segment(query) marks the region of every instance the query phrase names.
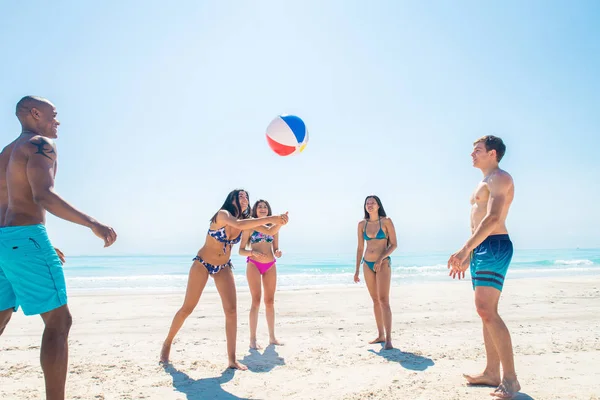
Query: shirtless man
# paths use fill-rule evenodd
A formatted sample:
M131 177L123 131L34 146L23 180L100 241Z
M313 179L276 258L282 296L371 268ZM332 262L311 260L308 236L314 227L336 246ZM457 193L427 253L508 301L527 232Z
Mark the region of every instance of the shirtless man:
M475 294L475 305L483 324L483 332L487 361L486 367L481 375L463 375L470 384L497 386L496 390L490 395L500 398L512 398L520 389L515 371L510 333L498 313L498 304L506 274L513 255L513 246L508 234L505 222L509 209L514 197L514 185L512 177L498 165L505 153L506 148L501 138L489 135L476 140L472 154L473 166L481 170L484 177L471 196L471 236L460 250L450 256L447 267L451 269L450 276L464 278L466 269L470 266L473 287ZM503 376L499 372L502 364Z
M45 217L47 211L62 219L88 227L93 233L104 241L105 247L112 245L117 238L114 230L76 209L60 197L53 189L57 166L57 152L53 139L57 138L57 130L59 123L54 105L44 98L26 96L17 103L16 114L22 126L22 133L0 152L0 334L2 334L12 315L21 306L25 315L40 315L45 325L41 347L41 366L44 373L47 400L64 400L68 357L68 334L71 324L71 316L67 304L67 296L62 264L63 255L52 247L45 228Z

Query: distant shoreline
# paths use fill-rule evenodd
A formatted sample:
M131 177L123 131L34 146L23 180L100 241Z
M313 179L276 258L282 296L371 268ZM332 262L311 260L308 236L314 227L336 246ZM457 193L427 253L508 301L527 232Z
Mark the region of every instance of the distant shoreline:
M98 253L94 254L74 254L68 255L69 258L102 257L160 257L189 257L189 253L158 254L146 253L129 253L113 254ZM549 248L545 249L529 248L521 248L515 247L514 252L518 253L519 251L536 252L574 251L596 251L600 252L600 247L584 248ZM433 254L435 255L448 254L448 256L458 249L450 249L446 250L420 250L406 251L398 250L391 256L412 256L424 254ZM298 256L308 254L312 256L349 256L354 257L356 252L327 252L317 251L315 252L286 252L286 256ZM233 248L235 253L233 256L237 256L237 249Z

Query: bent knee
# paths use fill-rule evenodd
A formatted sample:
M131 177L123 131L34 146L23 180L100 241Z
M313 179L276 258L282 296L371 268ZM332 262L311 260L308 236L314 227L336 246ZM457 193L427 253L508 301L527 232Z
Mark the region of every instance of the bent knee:
M0 329L4 329L10 320L11 318L13 313L13 309L9 309L2 312L0 312Z
M184 307L181 307L178 313L185 318L189 317L192 313L194 309L194 307L182 306Z
M59 308L49 312L44 315L44 320L46 328L63 332L68 332L72 325L72 316L68 308L64 307Z
M485 321L489 321L499 317L496 309L486 304L476 304L476 310L481 319L485 322Z
M11 318L12 312L12 311L6 316L0 316L0 335L2 335Z

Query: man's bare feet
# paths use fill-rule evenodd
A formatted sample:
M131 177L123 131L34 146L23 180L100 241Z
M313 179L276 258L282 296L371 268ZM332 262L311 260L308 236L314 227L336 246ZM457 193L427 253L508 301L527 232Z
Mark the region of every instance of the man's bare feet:
M169 363L169 358L171 346L171 344L168 344L165 342L162 347L160 358L160 363L167 364Z
M463 377L467 380L470 385L477 386L479 385L484 386L498 386L501 382L500 376L498 371L498 374L491 374L484 371L483 373L474 375L463 374Z
M250 349L253 349L258 350L263 348L259 345L257 343L256 339L251 339L250 342L250 346L249 344Z
M228 368L243 370L247 370L248 369L247 366L244 365L236 361L232 361L234 362L230 362Z
M383 349L385 350L389 350L394 348L391 341L386 341L384 346Z
M378 336L377 338L369 342L369 344L385 343L385 337L383 336Z
M500 399L512 399L521 388L519 383L517 379L509 380L505 378L502 381L494 392L490 393L490 395Z
M284 345L283 343L274 338L272 338L272 340L271 338L269 342L270 344L271 345L275 345L280 346Z

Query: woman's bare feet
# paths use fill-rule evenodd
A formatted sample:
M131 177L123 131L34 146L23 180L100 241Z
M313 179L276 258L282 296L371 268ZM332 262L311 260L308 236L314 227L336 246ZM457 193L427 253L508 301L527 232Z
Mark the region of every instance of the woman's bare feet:
M490 395L500 399L512 399L515 395L515 394L519 392L521 388L519 383L516 378L511 380L504 378L497 388L494 392L490 393Z
M478 386L476 385L489 386L498 386L501 382L500 376L498 371L498 374L491 374L485 371L483 373L474 375L463 374L463 376L468 382L471 385Z
M169 358L170 354L171 344L164 342L162 348L160 358L160 363L167 364L169 363Z
M375 339L369 342L369 344L384 343L385 343L385 337L381 335Z
M281 342L280 342L275 338L271 338L269 342L271 346L272 345L275 345L280 346L285 345Z
M388 350L393 349L393 346L391 340L387 340L389 341L385 341L385 344L383 348L384 350Z
M236 361L232 361L234 362L230 362L228 368L243 370L247 370L248 369L247 366L244 365Z
M250 339L250 349L253 349L258 350L263 348L259 345L257 343L256 339Z

